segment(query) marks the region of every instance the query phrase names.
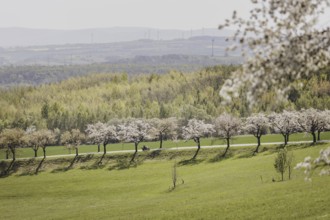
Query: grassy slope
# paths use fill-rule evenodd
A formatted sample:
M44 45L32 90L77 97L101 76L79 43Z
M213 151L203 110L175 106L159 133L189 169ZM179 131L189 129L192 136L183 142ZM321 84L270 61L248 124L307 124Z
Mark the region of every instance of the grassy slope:
M243 144L256 143L256 138L250 135L243 136L238 136L232 139L232 144ZM186 141L188 142L182 141L177 142L169 141L164 141L163 146L165 148L179 147L186 146L194 146L196 145L192 140ZM108 151L126 150L134 150L134 144L130 143L120 144L110 144L106 147ZM68 149L62 146L58 146L54 147L47 147L47 155L63 155L69 153ZM278 134L270 134L268 135L264 135L261 139L262 142L283 142L283 137ZM298 133L290 136L290 141L311 141L312 139L311 135L302 133ZM203 138L201 141L202 146L219 145L226 144L223 140L209 138L207 139ZM17 149L17 157L33 157L35 152L30 148ZM79 152L83 153L96 152L98 147L95 145L83 145L79 147ZM159 142L144 142L139 145L140 149L144 144L154 149L159 148ZM330 140L330 132L321 133L322 140ZM0 153L0 158L6 158L3 149ZM38 154L40 156L42 156L42 151L43 150L39 149ZM101 152L103 152L103 148L101 145ZM72 149L71 154L75 153Z
M255 157L242 158L246 153L248 148L242 148L242 152L228 159L213 162L216 150L202 150L196 162L192 163L184 161L192 156L193 151L186 151L169 153L164 151L154 160L141 161L147 153L141 154L139 165L124 169L120 164L127 160L124 156L104 161L102 168L96 169L92 164L97 157L81 164L77 163L76 168L67 171L56 169L55 162L59 162L61 167L69 162L55 160L51 163L44 165L44 171L36 175L28 175L18 172L6 178L0 179L0 204L1 218L6 219L170 219L318 219L327 219L330 215L328 204L330 204L329 189L330 177L320 177L315 174L312 182L304 182L303 171L295 171L291 181L272 183L272 177L279 179L279 175L274 171L273 164L275 154L267 151ZM295 162L301 161L305 156L310 155L316 157L320 149L327 147L329 143L314 147L294 149ZM176 162L183 162L178 167L179 179L184 179L184 184L179 185L174 191L170 191L172 166Z

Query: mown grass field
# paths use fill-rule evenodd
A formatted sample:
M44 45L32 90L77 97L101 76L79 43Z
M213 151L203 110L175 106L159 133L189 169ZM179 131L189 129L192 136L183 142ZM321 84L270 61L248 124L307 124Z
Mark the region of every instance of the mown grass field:
M47 156L56 155L75 154L74 150L69 151L68 149L63 146L53 146L45 148ZM175 142L170 140L163 142L163 148L168 148L190 146L195 146L196 144L191 140L187 141L181 140ZM256 143L256 138L251 135L240 135L242 136L237 136L232 139L232 144L252 144ZM134 144L130 143L119 143L115 144L107 144L107 151L133 150L134 150ZM268 134L261 137L261 143L283 142L283 137L278 134ZM221 145L226 144L224 140L213 138L203 138L201 141L202 148L204 146ZM311 134L298 133L290 135L290 141L311 141L312 139ZM17 148L17 158L25 158L34 156L34 151L30 148ZM79 153L84 153L97 152L97 145L83 145L79 147ZM139 148L145 145L153 149L159 148L159 142L143 142L139 144ZM321 133L321 140L330 140L330 132ZM0 158L3 159L5 158L5 154L3 150L0 150ZM42 149L38 149L38 156L42 156ZM103 146L100 146L102 153L103 151Z
M194 150L180 151L139 152L138 162L132 164L128 164L131 154L113 155L107 155L103 160L102 165L97 163L100 159L99 155L85 155L78 158L72 167L68 169L73 158L46 159L38 175L32 174L41 159L35 159L19 161L12 175L0 179L0 205L1 219L133 219L330 219L329 175L321 177L315 173L312 182L305 182L303 172L295 170L291 180L273 182L271 178L280 179L273 166L276 146L261 148L263 152L252 158L251 154L253 147L240 147L231 150L229 158L221 159L218 155L224 149L202 149L196 160L188 160L194 155ZM289 146L289 150L293 151L295 163L302 161L308 154L314 158L318 155L320 150L330 146L330 144L322 144L315 146L304 145L298 146ZM179 184L176 189L170 191L172 170L174 163L178 163L177 169Z

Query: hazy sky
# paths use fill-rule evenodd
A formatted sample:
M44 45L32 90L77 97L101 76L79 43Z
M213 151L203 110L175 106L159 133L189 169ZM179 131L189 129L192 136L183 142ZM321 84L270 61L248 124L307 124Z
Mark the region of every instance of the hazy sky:
M250 5L249 0L0 0L0 27L21 27L38 28L61 29L75 29L99 27L111 27L118 26L166 28L186 29L208 27L215 27L231 14L235 8L247 9Z
M136 27L149 27L165 29L171 28L178 29L195 29L211 27L216 28L226 18L230 17L233 10L237 10L240 14L247 15L251 5L250 0L0 0L0 27L19 27L36 28L59 29L75 29L92 28L121 26ZM327 22L326 18L323 22Z

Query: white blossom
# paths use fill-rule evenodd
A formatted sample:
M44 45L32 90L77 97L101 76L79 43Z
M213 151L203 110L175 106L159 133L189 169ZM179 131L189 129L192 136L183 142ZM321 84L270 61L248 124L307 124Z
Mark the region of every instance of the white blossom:
M195 159L200 149L200 138L210 135L215 132L214 126L211 124L204 123L204 121L195 119L190 119L188 122L187 126L182 127L182 134L183 138L187 140L192 139L197 145L197 150L195 154L192 159Z
M204 123L204 121L195 119L190 119L188 122L187 126L184 126L182 129L182 134L183 138L187 140L191 139L195 140L196 138L200 139L198 138L204 137L211 134L215 132L214 128L215 127L211 124Z
M317 164L325 163L323 164L328 165L330 165L330 147L328 148L320 151L320 155L319 157L315 159L314 163Z
M177 118L173 117L169 117L171 118L162 119L154 118L150 120L149 121L153 128L153 130L156 134L155 135L160 141L160 148L162 148L163 139L166 138L172 138L172 139L177 137L178 127L178 122Z
M103 142L103 138L101 134L101 132L105 125L103 123L99 122L95 124L89 124L87 125L87 129L85 131L88 136L89 139L93 142L97 144L99 144Z
M230 100L231 93L245 83L248 83L250 89L249 93L251 101L255 100L263 93L273 87L280 88L276 91L288 91L289 83L302 77L308 77L315 73L319 70L329 65L330 61L330 28L326 27L322 29L316 27L317 18L329 4L329 0L265 0L261 1L253 0L255 6L250 12L250 18L246 20L236 15L236 11L231 19L227 19L224 24L219 26L219 28L232 27L238 27L232 39L234 44L231 48L239 46L242 50L242 54L246 59L244 64L232 77L231 82L227 81L221 89L220 94L226 100ZM278 93L278 97L286 95L283 93ZM235 81L235 87L231 88Z
M306 157L304 161L297 164L295 168L296 169L304 169L304 170L305 176L306 174L305 180L311 181L311 177L312 171L319 167L323 167L320 172L319 174L322 175L330 175L330 147L327 147L329 148L320 151L320 156L317 158L312 162L312 158L310 156Z
M119 125L118 130L118 134L121 139L126 142L133 142L136 144L140 143L141 141L150 140L154 138L155 136L155 130L150 123L149 124L146 120L140 119L136 119L127 122L121 125Z
M330 130L330 110L326 109L326 110L318 112L318 131L322 132L328 130Z
M216 118L215 121L215 127L218 135L223 138L227 139L228 137L229 139L233 136L238 134L241 129L241 120L238 118L226 113L225 113Z
M269 120L266 116L266 115L262 113L257 113L259 114L254 114L249 117L246 118L244 129L247 133L254 135L256 137L260 136L261 135L267 134L267 129L268 129L270 125Z
M225 113L216 118L215 123L215 127L218 135L226 140L227 144L227 147L224 153L223 152L223 156L225 156L230 146L230 140L233 136L238 134L241 129L241 127L242 123L240 119L229 114Z
M94 142L99 144L100 143L106 144L114 142L117 142L119 139L116 127L115 126L104 123L99 122L95 124L91 124L87 125L86 133L87 133L89 138Z
M301 128L304 132L312 134L314 144L316 141L316 133L318 130L320 119L319 115L319 111L315 109L311 108L307 109L302 109L298 114L298 122Z
M289 139L289 135L293 133L298 131L300 127L299 128L298 119L298 113L295 111L285 111L285 110L281 113L273 113L268 116L269 119L275 132L278 133L282 134L284 138L284 142L286 145Z
M259 114L254 114L247 118L245 122L245 125L243 129L248 133L251 134L257 138L258 144L255 151L253 152L258 153L258 150L261 144L260 141L262 135L267 134L268 130L268 129L270 126L269 119L262 113L257 113Z

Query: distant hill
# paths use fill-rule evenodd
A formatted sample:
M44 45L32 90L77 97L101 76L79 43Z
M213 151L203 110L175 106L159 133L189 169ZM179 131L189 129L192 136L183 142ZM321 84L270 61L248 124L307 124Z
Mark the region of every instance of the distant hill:
M99 63L127 63L127 59L134 59L141 56L147 57L173 55L199 56L224 57L226 61L228 56L236 57L240 56L239 52L233 52L227 54L226 49L229 45L225 37L207 36L197 36L186 39L158 40L151 40L147 39L112 43L98 43L50 45L7 48L0 49L0 66L23 65L77 65ZM227 60L226 62L220 62L217 64L228 64Z
M197 36L206 35L218 37L223 36L228 36L233 32L229 30L208 29L210 28L193 30L179 30L161 29L130 27L114 27L112 28L84 29L78 30L55 30L37 29L15 28L0 28L0 47L18 47L48 45L75 44L98 43L108 43L139 40L143 39L156 40L162 40L185 39Z
M166 73L172 70L187 72L196 71L208 66L238 64L243 62L238 52L228 54L225 49L229 46L224 35L228 35L230 31L220 31L216 29L193 30L189 31L173 30L160 30L144 28L117 28L68 31L21 29L23 28L0 29L0 45L7 47L0 48L0 87L4 87L16 85L36 85L61 81L74 76L79 76L94 73L125 73L129 74L152 73Z
M199 56L178 55L172 54L173 55L153 56L137 56L133 58L125 58L116 60L112 60L112 62L74 65L40 65L4 66L0 67L0 87L8 87L20 85L37 85L58 82L73 77L86 75L94 73L126 73L130 75L143 74L162 74L170 72L172 70L183 72L193 72L198 71L205 67L218 65L221 64L239 64L242 60L238 57L221 57Z

